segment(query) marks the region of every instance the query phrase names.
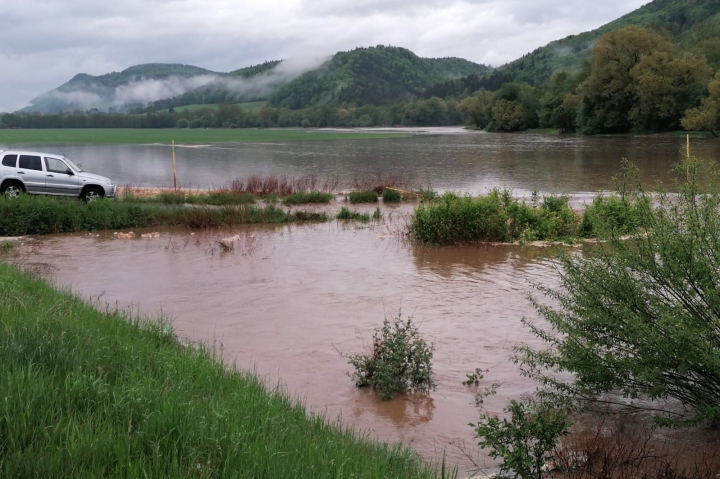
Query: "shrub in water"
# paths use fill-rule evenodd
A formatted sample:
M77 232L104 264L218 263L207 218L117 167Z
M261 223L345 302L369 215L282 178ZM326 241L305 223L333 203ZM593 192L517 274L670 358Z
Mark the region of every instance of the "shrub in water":
M354 204L361 203L376 203L378 200L378 193L372 190L367 191L353 192L349 194L348 198L350 203Z
M372 349L367 353L348 356L349 362L355 369L351 376L357 387L372 387L384 401L392 399L396 393L418 390L428 390L435 387L432 377L432 367L431 363L435 346L423 339L411 317L403 319L400 312L397 317L391 319L385 318L382 326L374 331Z
M520 479L542 479L545 464L552 460L552 453L561 437L567 435L570 424L565 413L546 405L513 401L504 410L510 417L501 419L495 416L481 415L478 424L471 424L475 429L481 449L490 448L489 457L503 459L500 469L501 474L511 472Z
M396 190L391 189L387 187L383 192L382 198L384 203L397 203L401 202L402 198L401 193Z
M540 205L529 205L513 198L509 191L492 190L488 195L478 197L462 196L446 192L439 200L428 204L421 204L416 210L411 221L410 230L415 239L425 243L445 245L483 241L495 241L500 242L567 239L575 234L579 218L569 207L567 197L546 197Z

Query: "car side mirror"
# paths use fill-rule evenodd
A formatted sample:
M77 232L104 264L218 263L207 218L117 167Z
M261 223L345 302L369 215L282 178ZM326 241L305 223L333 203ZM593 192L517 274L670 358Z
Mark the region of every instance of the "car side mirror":
M74 172L72 170L68 169L66 173L68 174L66 175L73 176L74 176Z

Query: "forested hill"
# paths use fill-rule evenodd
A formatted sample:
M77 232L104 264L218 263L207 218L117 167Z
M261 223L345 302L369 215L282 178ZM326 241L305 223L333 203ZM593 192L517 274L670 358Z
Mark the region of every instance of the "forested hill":
M282 61L267 61L262 64L242 68L220 76L201 86L178 95L158 100L152 102L150 109L159 110L194 104L210 105L239 103L266 99L270 93L297 75L290 71L277 70Z
M270 98L271 103L278 107L297 109L310 106L337 103L381 105L398 100L409 99L421 93L431 85L475 73L486 73L490 71L489 67L458 58L425 59L404 48L385 46L379 46L368 48L359 48L351 51L338 53L318 69L307 72L277 90Z
M458 58L425 59L404 48L385 46L377 46L338 53L318 67L305 72L284 66L283 62L267 62L262 65L238 70L196 89L170 99L155 102L152 109L163 109L193 104L204 104L237 103L269 99L274 106L296 109L333 103L382 105L398 100L413 98L432 85L452 79L462 78L474 73L486 73L490 71L489 67ZM232 77L242 77L234 81Z
M75 76L65 84L30 101L30 105L21 111L28 112L53 113L60 111L68 111L93 109L116 110L121 111L133 106L144 106L156 96L161 95L171 96L188 89L195 88L219 74L196 66L179 64L152 63L133 66L122 71L96 76L82 73Z
M456 95L466 90L473 91L483 88L493 91L499 89L502 84L513 81L537 85L545 84L555 72L566 70L578 70L590 56L592 47L601 36L609 32L631 25L637 25L657 31L667 37L683 49L704 57L708 60L708 64L715 69L720 68L720 0L655 0L640 8L595 30L557 40L495 70L489 75L470 75L460 80L449 81L426 90L425 97Z

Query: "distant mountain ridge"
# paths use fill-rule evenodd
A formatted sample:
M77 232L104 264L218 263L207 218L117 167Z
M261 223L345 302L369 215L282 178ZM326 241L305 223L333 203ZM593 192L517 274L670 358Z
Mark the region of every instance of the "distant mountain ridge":
M96 109L121 111L133 106L146 106L148 99L162 95L173 95L185 90L195 88L222 74L191 65L177 64L150 63L130 67L120 72L113 72L97 76L81 73L76 75L65 84L30 101L30 105L20 111L29 112L50 113L65 111Z
M127 111L134 108L168 109L173 107L197 104L237 103L269 99L273 105L297 108L337 101L358 104L382 104L386 102L414 97L433 84L455 78L461 78L473 73L485 73L491 71L490 67L458 58L425 59L404 48L385 46L378 46L337 53L327 60L309 67L289 60L271 61L225 73L212 71L190 65L154 63L134 66L122 71L96 76L80 73L63 85L32 100L22 112L52 113L79 110Z

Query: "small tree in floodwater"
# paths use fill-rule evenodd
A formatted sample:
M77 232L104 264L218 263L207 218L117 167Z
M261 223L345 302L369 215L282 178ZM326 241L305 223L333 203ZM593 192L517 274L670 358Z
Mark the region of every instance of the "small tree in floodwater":
M392 399L396 393L419 390L428 390L435 387L432 377L432 359L435 346L423 339L411 316L404 320L399 312L397 316L391 319L385 318L382 327L375 329L371 350L365 354L347 355L349 362L356 370L350 375L357 387L372 387L384 401Z
M555 264L560 277L560 288L537 287L550 302L533 301L538 311L550 326L530 325L534 334L545 341L551 348L540 350L521 347L517 359L523 363L526 374L539 379L559 398L593 399L604 393L620 393L623 397L678 401L694 414L689 416L667 411L657 412L657 419L666 424L720 422L720 187L720 172L714 164L708 165L693 158L678 165L677 194L659 193L652 195L639 189L634 192L643 229L635 232L628 241L614 228L605 228L605 243L588 247L585 254L565 254ZM559 375L573 374L573 381L559 380Z

